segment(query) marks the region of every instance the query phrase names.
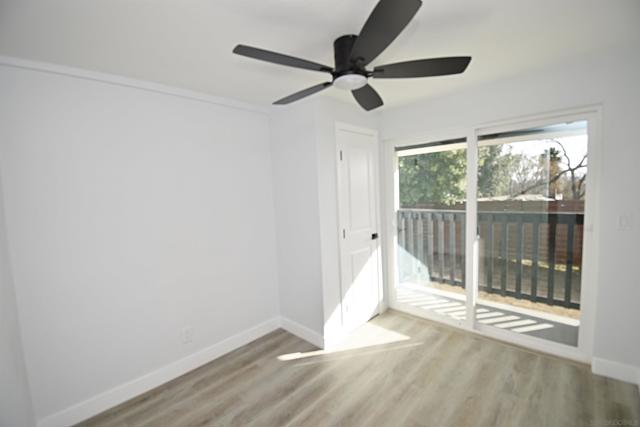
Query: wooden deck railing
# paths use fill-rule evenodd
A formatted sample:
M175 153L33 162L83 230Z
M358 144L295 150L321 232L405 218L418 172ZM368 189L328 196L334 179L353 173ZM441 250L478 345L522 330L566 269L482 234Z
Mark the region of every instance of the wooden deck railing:
M583 214L573 213L484 212L480 212L478 225L480 237L480 290L505 296L573 308L579 308L580 292L580 273L582 260ZM430 280L464 288L465 284L465 213L461 211L422 209L401 209L398 213L398 235L399 245L420 263L427 266Z

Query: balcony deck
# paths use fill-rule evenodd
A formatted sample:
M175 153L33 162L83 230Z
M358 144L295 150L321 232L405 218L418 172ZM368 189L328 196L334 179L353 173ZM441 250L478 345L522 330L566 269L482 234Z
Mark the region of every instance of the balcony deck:
M476 317L478 322L517 333L536 337L572 346L577 346L579 324L579 320L544 312L506 304L506 299L503 304L495 300L496 295L492 295L494 301L480 300L477 306ZM463 295L409 283L402 283L396 289L396 300L402 305L448 317L455 320L466 320L466 308Z

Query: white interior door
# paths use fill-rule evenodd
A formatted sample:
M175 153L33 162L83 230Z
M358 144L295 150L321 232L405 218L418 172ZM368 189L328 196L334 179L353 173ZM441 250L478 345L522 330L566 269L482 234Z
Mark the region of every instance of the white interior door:
M378 145L377 132L338 124L336 131L338 154L338 180L340 231L340 253L343 326L348 332L366 322L379 312L380 292L380 253L378 220L377 185Z

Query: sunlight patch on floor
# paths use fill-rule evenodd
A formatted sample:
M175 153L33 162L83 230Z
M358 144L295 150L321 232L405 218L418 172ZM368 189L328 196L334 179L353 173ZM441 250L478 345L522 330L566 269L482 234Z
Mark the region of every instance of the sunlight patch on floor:
M280 355L277 359L283 361L297 360L317 356L325 355L342 352L350 350L360 349L394 343L406 341L411 339L411 337L382 327L371 323L366 323L355 330L332 348L328 350L318 350L307 352L298 352Z
M505 316L486 319L480 320L479 323L488 324L492 324L506 322L521 319L517 316L510 315L512 316Z
M551 328L555 327L551 324L547 323L539 323L541 324L536 324L529 326L525 326L512 329L514 332L523 333L542 330Z

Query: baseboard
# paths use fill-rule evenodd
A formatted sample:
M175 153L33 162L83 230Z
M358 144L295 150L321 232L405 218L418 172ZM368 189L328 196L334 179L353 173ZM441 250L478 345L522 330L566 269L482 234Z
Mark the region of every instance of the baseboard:
M40 419L37 423L38 427L60 427L73 425L89 418L178 377L230 352L256 339L281 327L281 318L275 317L223 340L213 345L163 367L157 370L126 383L58 412Z
M597 357L593 357L591 365L593 374L600 375L627 382L635 384L640 388L640 367L626 364Z
M280 317L280 326L285 330L292 334L297 336L320 348L324 348L324 340L322 336L316 332L311 329L292 320L285 317Z

